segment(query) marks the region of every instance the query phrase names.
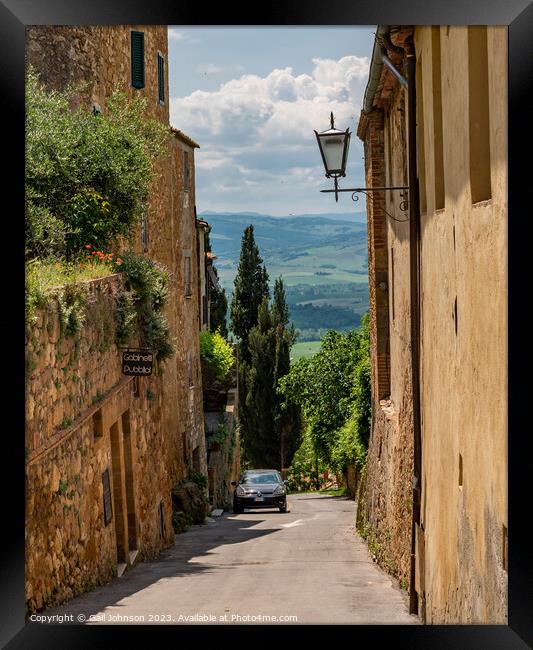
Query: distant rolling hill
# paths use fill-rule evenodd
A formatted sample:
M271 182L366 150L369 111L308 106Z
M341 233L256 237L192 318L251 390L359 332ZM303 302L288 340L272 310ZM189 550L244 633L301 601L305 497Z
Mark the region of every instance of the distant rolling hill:
M292 215L285 217L277 217L251 212L224 213L205 211L200 216L211 224L211 242L221 283L230 298L238 264L243 231L251 223L254 227L254 236L267 269L272 286L277 276L282 275L286 289L292 320L301 333L299 340L318 340L329 328L344 329L358 325L362 314L368 310L367 243L366 213Z

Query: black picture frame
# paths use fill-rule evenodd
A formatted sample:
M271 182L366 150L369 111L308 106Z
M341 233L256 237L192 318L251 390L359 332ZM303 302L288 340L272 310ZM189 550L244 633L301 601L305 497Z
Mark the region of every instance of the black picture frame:
M14 397L24 395L24 372L9 377L9 408L5 409L6 418L11 414L15 420L5 441L10 453L4 455L4 517L4 550L0 562L1 606L0 643L6 648L106 648L131 637L138 644L174 639L182 643L242 643L248 634L258 639L257 646L294 643L339 643L340 639L358 646L369 644L393 648L517 649L533 647L533 573L528 529L531 462L530 424L521 425L520 414L529 405L529 383L521 378L527 369L525 352L528 348L529 321L524 312L527 305L527 275L520 272L520 264L532 255L526 250L530 210L525 195L532 181L526 177L532 165L522 163L521 154L531 152L531 109L526 97L533 75L532 37L533 7L529 0L424 1L364 0L357 2L345 0L294 0L284 3L216 3L209 7L196 3L123 1L117 0L1 0L0 5L0 73L4 134L4 161L9 160L2 173L4 196L11 199L11 209L4 208L4 246L7 238L19 274L6 273L4 299L16 317L0 318L5 341L18 341L24 332L22 247L24 239L23 211L24 121L24 31L27 24L140 24L205 25L207 16L210 25L290 25L469 24L508 25L509 42L509 228L508 232L509 254L509 402L509 626L488 625L456 626L168 626L94 626L25 624L24 587L24 534L25 512L24 483L25 452L20 420L24 418L24 404L18 409ZM16 358L17 345L9 343L13 361L9 368L24 368L23 359Z

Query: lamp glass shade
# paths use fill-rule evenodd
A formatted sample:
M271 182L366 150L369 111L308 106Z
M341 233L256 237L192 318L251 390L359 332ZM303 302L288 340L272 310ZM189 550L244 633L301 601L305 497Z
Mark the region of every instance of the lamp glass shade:
M338 176L344 176L345 172L350 134L349 130L344 131L340 131L336 129L330 129L321 133L315 132L321 153L327 177L333 175Z

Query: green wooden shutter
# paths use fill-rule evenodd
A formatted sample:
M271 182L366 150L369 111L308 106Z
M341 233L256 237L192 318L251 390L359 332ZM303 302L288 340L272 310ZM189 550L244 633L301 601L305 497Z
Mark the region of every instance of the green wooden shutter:
M164 63L164 58L162 54L158 53L158 94L160 103L163 104L165 100L165 86Z
M132 86L139 89L145 87L144 58L144 32L131 31L131 58L132 80Z

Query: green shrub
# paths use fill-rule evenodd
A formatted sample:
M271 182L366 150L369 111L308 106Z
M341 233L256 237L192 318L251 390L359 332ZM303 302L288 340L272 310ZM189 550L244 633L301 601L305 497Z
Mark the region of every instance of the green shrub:
M119 294L116 303L116 338L119 345L127 343L135 334L137 330L137 313L135 309L135 294L131 291L124 291Z
M208 484L208 477L202 473L193 471L189 474L188 479L193 482L197 484L200 488L207 488Z
M64 287L63 290L57 293L58 310L62 335L67 336L74 336L81 332L85 319L85 313L86 289L83 285L69 284Z
M220 330L214 333L207 331L200 332L200 354L203 364L203 369L207 369L206 378L208 384L210 378L223 382L227 379L235 361L234 353L232 347L220 333Z
M136 330L139 333L139 345L155 350L159 362L175 354L170 338L170 330L163 312L168 294L168 274L162 265L157 264L147 257L130 251L124 253L115 263L115 269L123 272L126 280L126 290L117 301L117 343L122 344L127 343Z
M136 95L130 99L123 90L116 89L107 100L104 112L98 116L82 104L72 110L73 100L82 88L70 86L64 91L49 91L42 86L34 69L29 66L26 87L26 146L25 169L26 205L26 252L28 257L50 254L70 257L88 244L100 249L110 248L119 235L127 236L138 222L155 178L154 157L167 154L165 143L170 136L167 126L156 120L145 118L146 99Z

